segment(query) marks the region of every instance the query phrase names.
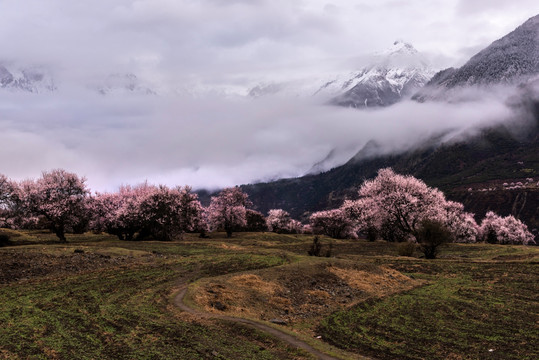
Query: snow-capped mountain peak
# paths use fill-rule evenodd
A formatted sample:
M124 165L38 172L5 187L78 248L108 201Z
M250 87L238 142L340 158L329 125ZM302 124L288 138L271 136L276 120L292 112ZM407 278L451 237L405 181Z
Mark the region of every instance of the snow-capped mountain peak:
M331 100L332 104L357 108L362 108L388 106L410 96L418 89L425 85L435 73L424 56L410 44L402 41L395 41L390 48L380 53L375 54L373 63L359 71L342 93L338 94Z
M315 97L320 101L338 105L358 108L386 106L393 104L408 96L428 82L435 72L430 66L425 57L409 43L399 40L394 42L392 46L385 50L372 55L367 65L359 67L355 70L327 76L318 76L309 78L302 81L278 82L268 82L257 85L250 89L249 95L253 97L268 96L305 97Z
M418 52L412 44L405 42L402 40L396 40L393 44L393 45L379 54L384 55L389 55L401 53L417 54Z
M396 40L393 45L384 51L375 54L375 66L386 68L403 68L407 69L411 68L426 69L430 67L427 60L414 46L409 43L404 42L400 40Z

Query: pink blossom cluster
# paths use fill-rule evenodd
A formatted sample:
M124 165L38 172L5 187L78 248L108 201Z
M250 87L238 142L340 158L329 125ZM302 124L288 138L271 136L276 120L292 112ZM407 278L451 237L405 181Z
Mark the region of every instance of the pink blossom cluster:
M2 221L1 225L16 228L27 228L42 225L51 229L62 241L66 241L65 232L103 231L116 235L121 239L132 240L137 233L140 238L151 236L156 239L169 240L182 234L187 231L196 231L205 226L202 207L196 194L192 193L189 187L179 187L172 189L162 185L154 186L146 183L136 186L122 186L117 193L98 193L92 196L85 184L85 179L61 169L44 172L38 180L8 181L4 176L0 176L0 198Z
M526 178L524 183L519 181L517 182L513 182L509 183L505 182L502 184L503 188L503 190L515 190L528 188L532 188L538 186L539 186L539 182L537 183L536 184L533 178Z
M302 223L296 220L291 218L290 214L286 211L282 209L272 209L268 211L268 215L266 218L266 223L269 231L280 233L296 234L303 233L304 227Z
M534 244L533 236L522 222L511 216L501 217L489 211L479 227L475 221L473 214L466 212L462 204L447 200L442 192L411 176L399 175L389 168L379 170L377 177L364 183L359 190L357 200L347 200L337 209L316 212L311 215L307 226L292 218L284 209L271 209L266 218L260 213L250 209L251 203L239 187L225 189L211 199L209 207L203 208L197 196L188 186L171 188L163 185L156 186L145 183L136 186L122 185L117 192L91 194L85 183L85 179L61 169L43 172L41 178L15 182L0 174L0 227L20 228L48 227L64 242L66 232L81 232L89 230L113 234L124 240L148 237L161 240L169 240L180 237L186 232L200 232L224 230L230 238L232 232L241 230L262 231L268 230L279 233L306 233L323 234L336 238L357 238L358 233L366 234L372 241L378 236L391 241L415 240L425 221L434 221L442 224L451 231L453 241L467 243L486 241L504 244Z
M390 233L399 233L399 240L405 240L409 237L415 237L421 225L422 221L428 219L446 223L451 215L452 220L459 217L452 213L459 212L454 204L448 204L443 193L437 189L429 187L422 181L412 176L397 175L391 168L379 170L377 178L365 182L359 190L359 200L345 203L343 207L350 217L357 222L359 229L374 228L382 232L383 228L387 228Z
M357 228L351 218L347 214L343 208L336 209L316 212L310 216L310 225L314 232L318 234L323 234L337 239L352 238L357 238Z
M227 237L231 237L232 232L247 226L247 207L252 205L247 194L243 193L238 187L233 188L227 188L221 191L218 196L212 197L210 205L208 209L208 218L211 226L211 230L215 230L222 229L227 233Z
M489 213L481 226L476 223L473 214L464 211L464 206L460 203L447 200L442 192L437 189L429 187L422 181L414 177L396 174L391 168L380 169L377 177L364 183L358 191L359 199L345 201L339 209L315 213L311 217L311 224L315 232L321 233L334 237L345 237L354 238L356 233L363 233L373 237L379 236L392 241L414 241L424 221L435 221L440 223L450 230L453 242L472 243L484 239L486 229L494 228L500 243L529 244L533 242L533 236L524 224L512 216L501 218L493 213Z
M86 200L89 195L89 191L85 184L85 179L61 169L44 172L38 180L27 179L18 183L11 182L12 192L10 196L12 208L17 215L14 224L28 225L28 220L42 217L47 221L50 228L58 237L61 241L65 241L65 231L77 231L79 227L84 227L87 213Z
M12 181L0 174L0 226L16 228L48 227L64 242L66 232L81 232L89 230L113 234L124 240L142 239L146 237L161 240L169 240L180 237L186 232L201 232L222 229L230 236L232 231L247 229L249 219L251 228L262 230L266 230L265 217L260 213L246 208L251 205L247 195L238 188L225 189L212 199L209 208L202 207L197 195L188 186L171 188L163 185L156 186L145 183L136 186L124 185L116 192L91 194L85 183L85 179L64 170L60 169L42 173L38 180L31 179L18 182Z
M524 245L535 244L534 237L525 224L511 215L504 217L498 215L491 211L488 211L481 224L480 232L483 241L502 244L522 244Z
M179 187L171 189L163 185L155 186L146 183L136 186L122 186L118 192L98 194L91 198L88 203L92 214L91 229L98 231L104 231L116 235L121 239L132 240L137 233L139 238L150 236L156 239L167 241L177 237L181 237L185 232L196 231L205 226L203 215L203 209L196 194L192 193L190 187Z

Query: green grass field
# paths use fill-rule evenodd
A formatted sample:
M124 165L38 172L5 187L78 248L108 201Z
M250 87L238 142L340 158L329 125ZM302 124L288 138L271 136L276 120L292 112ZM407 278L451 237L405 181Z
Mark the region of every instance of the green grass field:
M173 297L179 282L220 277L227 274L269 271L279 265L319 263L305 256L313 236L260 233L239 233L229 240L221 234L211 234L211 240L190 235L178 242L123 242L109 236L88 234L68 236L68 244L58 244L52 235L40 232L11 233L12 246L0 248L3 275L0 288L0 358L17 359L308 359L313 357L259 331L221 320L195 319L173 306ZM538 359L539 326L538 269L539 249L532 247L489 245L446 245L437 260L399 257L394 243L332 240L334 256L326 262L346 262L389 267L423 282L411 290L342 307L311 325L323 338L308 340L314 345L324 349L323 340L345 350L340 357L355 358L357 353L383 359ZM290 331L300 331L290 324ZM331 241L323 237L325 246Z
M453 358L480 359L539 359L537 344L539 338L537 284L537 264L524 262L502 263L478 263L444 262L436 265L407 263L400 262L391 264L409 275L429 281L427 285L390 297L366 302L349 309L337 312L322 321L321 332L327 340L349 350L370 354L382 359L449 359Z

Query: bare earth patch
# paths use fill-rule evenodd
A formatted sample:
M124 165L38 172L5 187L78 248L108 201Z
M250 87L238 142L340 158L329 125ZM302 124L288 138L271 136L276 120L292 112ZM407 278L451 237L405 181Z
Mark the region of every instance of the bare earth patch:
M341 261L326 261L322 262L296 264L261 270L239 275L226 275L201 282L192 294L192 298L196 304L206 311L248 317L267 321L276 319L291 324L318 319L344 307L351 306L370 298L377 298L408 290L421 284L421 282L410 278L393 269L374 265L358 264Z
M42 249L38 248L27 249L21 248L6 249L0 252L0 284L6 284L46 277L64 276L68 274L73 274L94 271L121 266L125 266L137 262L142 262L149 261L156 256L150 253L139 251L124 250L123 253L120 248L101 249L100 251L90 252L79 247L73 247L69 248L63 247L47 247Z
M344 269L336 267L329 267L328 270L346 282L352 287L369 294L373 297L380 297L389 295L398 292L411 289L414 283L409 277L393 269L385 267L379 267L377 271L366 271L354 269Z

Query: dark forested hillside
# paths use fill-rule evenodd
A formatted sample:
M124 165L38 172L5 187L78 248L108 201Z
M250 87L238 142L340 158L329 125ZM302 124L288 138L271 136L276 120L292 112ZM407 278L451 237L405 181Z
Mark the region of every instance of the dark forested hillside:
M430 82L414 98L421 101L432 99L451 101L447 95L449 90L457 93L470 86L487 91L490 86L507 86L517 92L505 102L514 110L514 118L503 125L484 129L472 137L455 141L441 141L446 134L440 134L413 150L400 154L376 156L377 144L373 141L369 143L347 163L324 173L266 183L243 186L258 210L264 212L274 208L282 208L290 212L293 217L305 219L311 212L340 206L345 198L355 198L358 189L365 179L374 177L380 168L391 167L398 173L412 175L444 191L449 198L463 202L470 211L481 217L490 209L504 215L513 214L533 227L539 228L538 200L539 196L539 81L537 77L539 70L539 15L536 15L514 30L478 53L459 69L447 69L435 75ZM462 91L463 101L472 101Z
M469 211L476 212L480 217L488 210L494 210L505 215L511 213L518 216L532 227L539 227L537 208L539 195L539 135L538 131L539 113L539 102L526 100L518 105L527 109L528 119L525 126L519 124L519 131L514 131L515 124L486 129L472 138L458 142L439 144L436 139L420 148L398 155L364 158L361 151L347 163L324 173L266 183L245 185L241 188L247 192L258 210L264 213L273 208L282 208L290 212L292 216L300 219L304 218L311 212L339 206L345 198L354 198L358 188L365 179L374 177L380 168L391 167L398 173L411 174L444 191L448 197L465 203ZM517 185L521 181L523 185Z

